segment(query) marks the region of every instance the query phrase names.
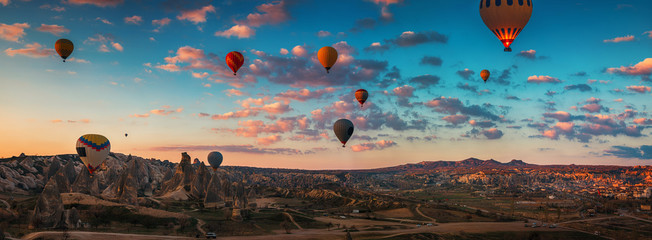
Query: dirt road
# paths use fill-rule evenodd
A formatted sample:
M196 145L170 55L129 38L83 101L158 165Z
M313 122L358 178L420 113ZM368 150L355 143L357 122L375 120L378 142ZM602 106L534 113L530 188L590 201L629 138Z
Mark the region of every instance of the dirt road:
M82 239L105 240L127 239L132 240L145 240L168 239L194 239L196 238L191 238L179 236L152 235L128 234L115 233L93 232L71 231L67 233L69 234L70 238L75 239ZM41 238L50 239L60 239L62 236L62 232L52 231L46 231L44 232L37 232L26 235L22 238L28 240Z

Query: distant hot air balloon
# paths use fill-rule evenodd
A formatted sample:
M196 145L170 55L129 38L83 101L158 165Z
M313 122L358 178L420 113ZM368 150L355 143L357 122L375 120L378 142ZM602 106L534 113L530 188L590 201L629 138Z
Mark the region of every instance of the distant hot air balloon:
M510 46L514 40L526 25L528 22L532 13L533 5L532 0L480 0L480 9L479 9L481 17L486 25L499 39L503 44L505 48L504 51L511 52Z
M318 52L318 58L320 62L324 67L326 70L328 74L330 69L335 63L336 63L338 55L337 51L333 48L329 46L326 46L321 48Z
M87 168L91 175L103 163L108 156L110 151L110 144L109 140L105 137L101 135L95 134L87 134L82 136L77 140L76 145L76 149L79 156L81 160Z
M482 76L480 77L484 80L485 84L490 75L490 72L487 70L485 69L481 71L480 76Z
M226 55L226 62L233 72L235 76L237 72L244 62L244 58L242 54L241 53L236 51L232 51Z
M127 135L129 134L125 133L125 137L129 136Z
M68 56L70 56L74 49L74 45L73 45L72 41L71 41L67 39L60 39L56 41L55 45L55 49L56 51L60 56L63 60L64 63Z
M359 89L355 92L355 96L357 100L360 104L361 109L363 106L363 105L368 97L368 92L364 89Z
M216 170L221 164L223 160L223 155L219 152L215 151L209 153L207 158L208 162L213 169L214 170Z
M338 119L334 124L333 129L335 134L342 144L343 144L342 147L345 147L346 142L349 140L352 135L354 130L354 126L352 122L350 120L346 119Z

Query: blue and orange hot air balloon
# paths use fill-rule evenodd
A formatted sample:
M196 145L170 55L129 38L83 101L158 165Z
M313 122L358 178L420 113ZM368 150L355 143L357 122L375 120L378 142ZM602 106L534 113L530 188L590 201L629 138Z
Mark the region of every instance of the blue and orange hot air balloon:
M81 160L87 168L91 175L95 172L108 156L110 151L110 144L109 140L105 137L101 135L97 134L87 134L82 136L77 140L76 145L76 149L79 156Z
M510 46L528 22L531 16L533 8L532 4L532 0L481 0L479 10L481 17L486 25L499 39L503 43L505 52L512 52Z
M244 62L244 57L241 53L236 51L233 51L227 54L225 59L227 64L231 69L233 71L233 75L236 75L237 72Z

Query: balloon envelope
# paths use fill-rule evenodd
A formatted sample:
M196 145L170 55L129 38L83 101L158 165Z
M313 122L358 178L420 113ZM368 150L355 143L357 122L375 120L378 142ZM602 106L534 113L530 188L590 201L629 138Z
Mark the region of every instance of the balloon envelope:
M236 51L232 51L226 55L226 62L229 67L230 67L234 74L235 75L244 62L244 56L240 53Z
M73 45L72 41L71 41L67 39L60 39L56 41L55 45L55 49L56 51L64 61L70 56L74 49L74 45Z
M346 119L338 119L334 124L333 129L335 134L340 141L343 145L342 147L345 147L346 142L349 140L352 135L354 130L354 126L352 122L350 120Z
M486 82L490 75L490 72L488 70L484 69L485 70L482 70L480 74L482 79Z
M361 108L367 99L368 97L368 92L364 89L358 89L355 93L356 100L360 103L361 106Z
M77 140L76 145L76 149L79 156L81 160L87 168L91 175L103 163L108 156L110 151L110 144L109 140L105 137L101 135L95 134L87 134L82 136Z
M209 153L207 158L208 162L213 169L214 170L216 170L221 164L223 160L223 155L219 152L214 151Z
M479 9L481 17L486 25L492 33L494 33L503 44L505 48L504 51L511 52L510 46L512 43L529 21L533 9L532 0L516 0L512 1L486 0L481 0Z
M328 73L331 67L336 63L338 55L337 51L333 48L329 46L326 46L321 48L318 52L318 58L320 62L327 71L327 73Z

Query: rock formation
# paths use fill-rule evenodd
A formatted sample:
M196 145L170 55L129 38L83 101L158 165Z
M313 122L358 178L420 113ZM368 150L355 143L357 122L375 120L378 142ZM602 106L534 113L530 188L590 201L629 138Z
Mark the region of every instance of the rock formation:
M56 180L52 178L46 185L43 191L37 200L36 204L31 217L29 226L31 229L36 228L56 228L61 226L62 215L64 211L63 204L57 184Z

